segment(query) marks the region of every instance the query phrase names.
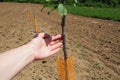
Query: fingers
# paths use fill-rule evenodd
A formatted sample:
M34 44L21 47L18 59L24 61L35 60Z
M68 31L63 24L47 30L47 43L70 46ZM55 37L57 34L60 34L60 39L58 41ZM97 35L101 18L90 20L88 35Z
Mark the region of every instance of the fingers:
M63 40L59 39L55 41L51 41L50 44L51 46L60 42L63 42L61 41Z
M60 35L52 36L52 41L59 39L62 39L62 35L58 34Z
M62 35L58 34L60 35L52 36L52 38L49 34L43 33L41 33L40 36L43 37L47 45L49 45L47 44L53 45L59 42L61 42L62 38Z
M52 38L49 34L45 33L41 33L39 34L38 35L38 36L44 38L45 39L46 38L50 38L51 41L55 41L59 39L59 40L62 39L62 35L58 34L60 35L52 36Z
M60 35L52 36L52 38L49 34L45 33L40 33L39 35L38 33L39 40L40 38L44 39L44 40L46 44L47 45L51 45L51 46L58 43L58 42L62 42L62 35L58 34Z
M62 35L58 34L60 35L52 36L52 39L50 43L51 46L59 42L62 42Z
M62 46L62 42L59 42L55 44L51 46L50 45L50 49L51 51L61 47Z
M37 35L43 38L46 38L51 37L51 40L54 40L62 38L62 36L63 35L59 34L55 36L52 36L52 38L49 34L45 33L41 33Z
M59 48L56 49L51 51L50 54L51 55L55 54L56 53L61 49Z

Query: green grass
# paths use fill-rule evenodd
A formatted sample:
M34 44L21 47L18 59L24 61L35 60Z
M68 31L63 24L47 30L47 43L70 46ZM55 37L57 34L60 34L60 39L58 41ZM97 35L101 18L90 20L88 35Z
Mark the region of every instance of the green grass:
M99 41L102 45L103 44L107 41L103 38L100 38Z
M120 54L120 51L117 53Z
M76 47L78 49L82 52L85 52L84 48L81 44L77 44Z
M120 21L120 8L101 8L91 7L87 7L79 6L75 7L71 5L67 5L66 7L68 11L68 13L71 13L77 15L91 17L105 19L113 20L118 21Z
M100 69L100 63L97 63L93 65L94 68L99 69Z
M78 6L74 7L73 5L66 5L66 7L68 11L68 13L75 14L73 15L83 16L96 18L105 19L109 20L120 21L120 7L116 8L104 8L92 7ZM52 4L50 5L48 5L48 7L53 8L54 5Z

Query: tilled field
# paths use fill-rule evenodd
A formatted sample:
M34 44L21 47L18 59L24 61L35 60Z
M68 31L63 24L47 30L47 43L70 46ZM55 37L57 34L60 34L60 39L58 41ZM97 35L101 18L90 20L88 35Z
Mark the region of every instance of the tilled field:
M76 80L120 80L120 22L118 22L107 20L98 19L82 17L69 14L68 13L66 24L67 45L67 50L68 54L73 56L75 61ZM40 32L45 32L50 34L53 35L60 33L61 33L61 18L57 12L58 11L53 11L49 16L47 13L50 9L45 8L41 13L42 6L38 4L34 4L16 3L0 3L0 52L3 52L13 48L17 47L26 43L30 41L33 37L34 33L33 26L34 26L33 17L34 16L36 16L38 20L38 23ZM44 60L38 61L36 61L29 65L14 77L12 80L58 80L57 70L56 59L62 55L63 54L62 50L57 54ZM34 15L30 17L29 18L28 13L32 13Z

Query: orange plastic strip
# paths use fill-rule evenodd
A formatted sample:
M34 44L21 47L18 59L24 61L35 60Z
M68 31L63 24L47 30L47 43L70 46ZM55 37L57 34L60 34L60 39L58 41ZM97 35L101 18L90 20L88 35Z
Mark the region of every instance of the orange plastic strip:
M74 60L72 56L70 56L69 58L68 56L67 63L67 67L68 71L67 69L68 73L68 80L76 80L75 77L75 71L74 64Z
M31 21L32 19L32 13L30 12L28 12L28 16L30 19Z
M72 56L67 58L66 65L67 65L67 68L65 68L65 60L63 58L61 58L57 60L57 67L58 67L58 76L59 76L59 80L75 80L75 70L74 70L74 61ZM64 71L67 71L67 72ZM66 73L67 73L67 76ZM67 69L67 70L66 70Z
M39 29L38 28L38 24L37 19L38 18L34 17L34 28L36 33L38 33Z
M59 59L57 59L57 63L58 71L59 80L66 80L65 65L65 63L63 58Z

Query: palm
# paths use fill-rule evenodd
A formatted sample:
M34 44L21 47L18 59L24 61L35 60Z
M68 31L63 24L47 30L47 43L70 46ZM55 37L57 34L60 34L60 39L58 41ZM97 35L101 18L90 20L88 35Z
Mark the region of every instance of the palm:
M60 46L62 45L61 39L61 35L53 36L52 37L47 34L42 33L40 34L39 35L34 41L35 48L34 51L35 49L36 59L42 59L48 57L53 54L59 51L60 50Z

